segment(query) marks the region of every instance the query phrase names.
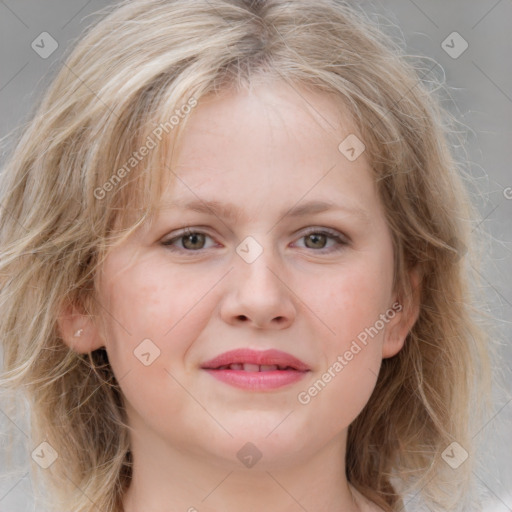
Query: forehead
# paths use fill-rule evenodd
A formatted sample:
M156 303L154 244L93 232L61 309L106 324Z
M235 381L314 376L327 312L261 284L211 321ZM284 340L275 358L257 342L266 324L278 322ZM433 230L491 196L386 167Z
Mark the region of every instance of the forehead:
M161 210L175 204L194 203L191 209L201 208L201 202L212 201L214 209L234 218L241 218L244 208L253 205L263 208L269 201L287 203L294 198L298 200L302 197L316 202L316 209L322 208L319 203L339 202L342 198L347 205L355 208L358 198L361 203L374 197L373 182L368 162L363 154L351 162L340 149L340 144L349 137L356 137L357 130L350 116L345 112L340 100L326 93L292 87L285 84L274 84L236 92L229 91L202 99L188 119L179 142L166 164L166 185L158 206ZM230 197L232 205L226 208L219 204Z
M331 144L336 148L340 142L339 138L344 132L348 134L357 131L349 113L340 98L328 93L282 82L274 82L267 84L259 84L247 89L235 90L229 89L215 95L209 94L201 99L198 106L188 118L186 132L189 145L199 138L204 145L207 139L214 145L229 138L233 149L256 149L260 159L266 156L270 158L276 151L286 149L292 159L295 155L306 156L306 150L310 150L315 145ZM204 147L196 147L197 156L204 154ZM304 139L308 139L310 143L301 148ZM243 147L237 147L237 142L244 142ZM188 160L195 155L187 154ZM313 152L312 157L318 158Z

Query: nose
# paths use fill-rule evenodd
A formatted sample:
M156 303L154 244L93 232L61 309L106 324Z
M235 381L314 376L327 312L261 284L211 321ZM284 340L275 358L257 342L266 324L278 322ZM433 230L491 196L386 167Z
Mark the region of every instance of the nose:
M278 259L269 250L265 250L253 263L248 263L235 254L235 270L230 273L229 289L224 298L221 308L221 316L224 321L232 325L247 324L259 329L284 329L292 324L296 315L296 306L293 299L294 295L281 264Z

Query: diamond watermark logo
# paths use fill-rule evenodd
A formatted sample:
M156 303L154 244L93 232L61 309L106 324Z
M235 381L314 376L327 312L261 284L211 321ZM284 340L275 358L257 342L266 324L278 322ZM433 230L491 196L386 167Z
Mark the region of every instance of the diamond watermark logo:
M58 457L58 453L49 443L45 441L40 444L32 451L31 456L32 458L41 468L46 469L52 465L56 461Z
M34 51L43 59L46 59L52 55L57 49L59 45L57 41L47 32L42 32L32 41L31 46Z
M462 465L467 459L469 455L467 451L457 442L452 442L442 453L441 455L443 459L448 465L454 469L456 469Z
M263 252L263 248L252 236L248 236L237 246L236 250L237 254L249 264L254 262Z
M252 468L262 457L262 453L252 442L247 442L237 453L237 458L248 468Z
M469 46L468 42L457 32L453 31L441 44L442 49L453 59L457 59L466 51Z
M339 144L338 149L349 161L353 162L364 152L366 148L364 143L354 134L350 134Z
M149 339L145 339L135 348L134 353L135 357L141 361L145 366L149 366L160 356L161 352L157 345L153 341Z

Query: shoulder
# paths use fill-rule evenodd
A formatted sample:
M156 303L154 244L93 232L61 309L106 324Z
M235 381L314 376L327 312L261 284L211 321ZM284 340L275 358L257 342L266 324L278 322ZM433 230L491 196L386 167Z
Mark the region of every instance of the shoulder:
M359 508L361 512L384 512L382 508L381 508L371 501L366 498L358 491L351 485L349 484L350 489Z

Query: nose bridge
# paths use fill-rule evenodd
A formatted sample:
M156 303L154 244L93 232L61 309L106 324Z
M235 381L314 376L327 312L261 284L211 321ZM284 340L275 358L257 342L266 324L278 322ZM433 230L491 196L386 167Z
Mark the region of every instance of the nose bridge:
M279 288L279 280L275 277L276 269L281 268L279 257L274 250L270 242L270 237L267 237L265 246L252 237L247 237L237 248L237 279L239 279L239 284L249 284L253 290L272 288L276 289Z

